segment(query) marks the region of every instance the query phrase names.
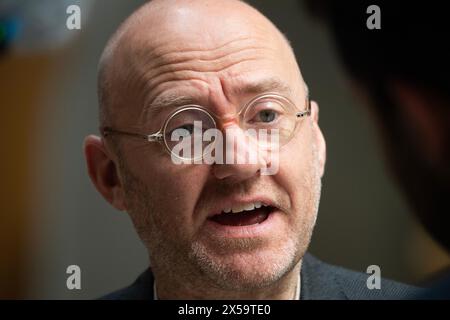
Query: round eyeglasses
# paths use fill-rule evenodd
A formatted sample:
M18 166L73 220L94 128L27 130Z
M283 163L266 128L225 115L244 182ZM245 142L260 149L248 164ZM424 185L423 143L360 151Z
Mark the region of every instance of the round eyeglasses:
M156 133L144 134L119 130L106 126L100 129L104 137L117 134L143 139L149 142L156 142L163 143L168 153L179 159L186 160L195 160L199 159L197 150L202 150L201 158L208 149L209 151L216 139L211 140L211 131L218 130L217 123L221 118L213 114L204 107L197 105L185 105L172 111ZM272 151L275 145L266 141L273 141L272 135L277 134L277 147L281 147L290 141L296 129L298 119L311 114L310 99L306 98L304 111L299 111L289 99L276 93L265 93L250 100L233 118L238 118L238 123L241 129L255 140L259 147ZM180 155L180 150L184 151Z

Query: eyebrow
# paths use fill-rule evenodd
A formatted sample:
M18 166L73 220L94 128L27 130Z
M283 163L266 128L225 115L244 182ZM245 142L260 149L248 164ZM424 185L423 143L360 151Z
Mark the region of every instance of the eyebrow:
M192 97L188 96L172 94L168 94L157 98L151 103L144 108L146 108L145 112L145 116L153 116L159 113L165 109L172 108L180 107L186 105L196 104L196 100Z
M232 89L232 92L238 95L257 94L261 94L267 92L272 92L290 95L292 91L290 87L284 82L277 78L268 78L257 82L248 83L236 88ZM157 98L151 103L145 107L145 117L149 116L153 116L160 113L162 110L170 108L171 109L183 106L185 105L198 104L197 100L190 96L171 94L167 94Z
M236 94L259 94L263 93L268 92L282 93L290 95L292 91L290 86L286 84L286 83L279 79L274 77L275 78L269 78L258 81L257 82L244 84L244 85L233 90Z

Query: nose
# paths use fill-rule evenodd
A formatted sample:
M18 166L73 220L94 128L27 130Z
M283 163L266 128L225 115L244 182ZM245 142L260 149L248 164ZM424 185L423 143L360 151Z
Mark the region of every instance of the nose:
M223 163L215 163L212 168L213 173L216 178L221 180L225 179L236 182L242 181L261 174L261 170L270 166L270 160L267 154L262 152L258 146L256 139L252 138L249 134L245 132L235 123L223 125L222 132L224 136L223 153Z

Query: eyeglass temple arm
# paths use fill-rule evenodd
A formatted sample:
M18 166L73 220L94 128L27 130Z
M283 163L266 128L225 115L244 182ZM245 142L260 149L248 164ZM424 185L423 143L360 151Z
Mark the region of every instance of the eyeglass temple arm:
M308 116L311 114L311 105L310 100L311 99L307 98L307 110L296 113L296 117L298 118Z
M116 134L121 135L125 135L129 136L146 140L151 142L154 141L162 141L162 134L159 132L153 134L147 135L122 131L113 129L108 127L106 127L101 131L104 137L106 137L109 135Z

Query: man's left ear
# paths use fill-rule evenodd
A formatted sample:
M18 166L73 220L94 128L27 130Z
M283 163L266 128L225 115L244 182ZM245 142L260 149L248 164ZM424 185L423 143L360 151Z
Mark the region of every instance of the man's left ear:
M326 160L326 143L323 135L318 124L319 118L319 107L316 101L311 101L311 117L313 121L313 128L315 132L315 136L318 155L319 159L320 171L320 176L322 177L324 173Z

